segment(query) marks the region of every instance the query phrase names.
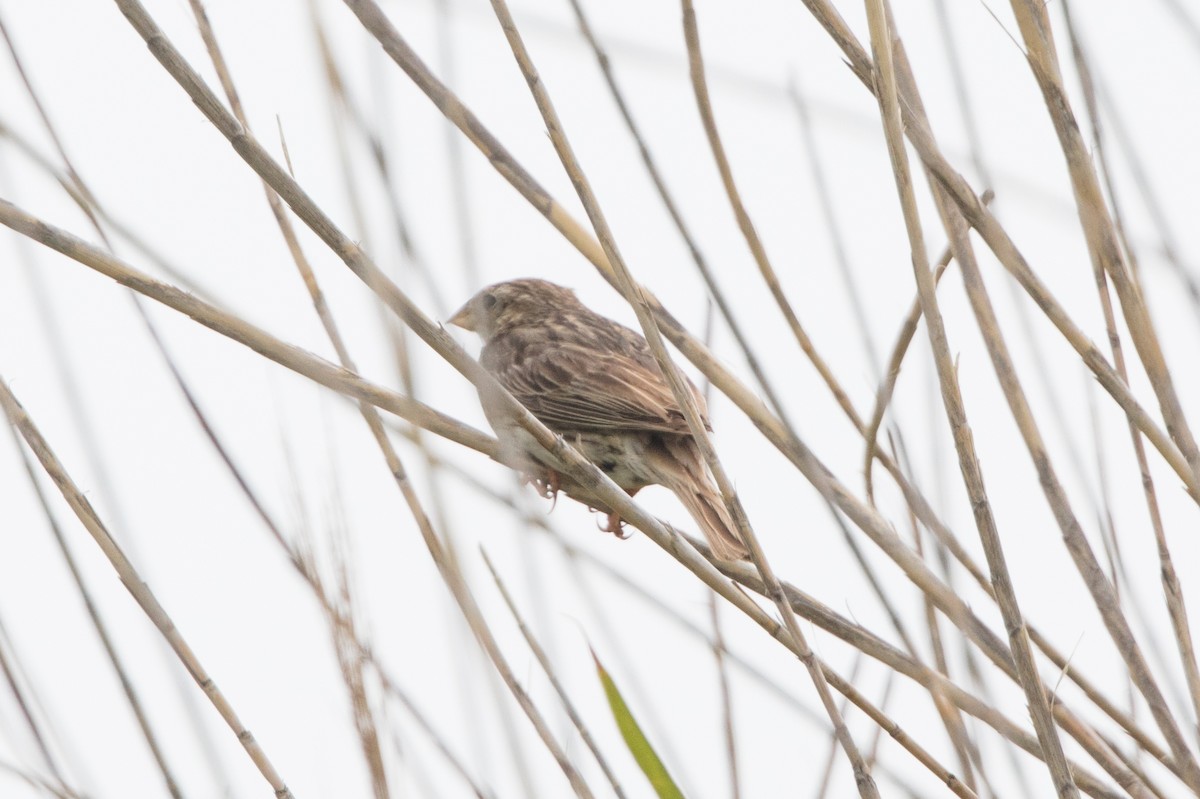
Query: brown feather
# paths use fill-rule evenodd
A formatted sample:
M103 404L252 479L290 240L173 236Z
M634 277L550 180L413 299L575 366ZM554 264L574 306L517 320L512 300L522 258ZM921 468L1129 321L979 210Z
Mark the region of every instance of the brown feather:
M700 527L715 556L727 560L738 560L747 557L748 552L719 493L713 485L696 443L691 437L662 437L662 446L647 450L647 462L659 479L655 481L671 490L680 500Z
M701 528L718 558L745 558L746 551L702 459L685 418L643 336L586 308L570 290L542 280L523 279L494 285L479 292L450 320L476 331L484 341L480 363L547 427L568 439L617 483L631 493L649 484L662 484L676 494ZM532 461L557 473L564 466L498 410L498 405L483 397L484 411L514 461L528 464ZM709 427L703 398L689 381L705 426ZM571 495L578 497L574 486L564 486Z

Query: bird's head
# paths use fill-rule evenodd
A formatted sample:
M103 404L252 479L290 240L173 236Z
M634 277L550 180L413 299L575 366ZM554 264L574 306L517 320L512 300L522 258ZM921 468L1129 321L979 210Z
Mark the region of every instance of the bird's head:
M544 280L528 278L495 284L481 290L449 319L449 323L476 333L486 342L504 331L525 325L542 323L547 317L569 308L582 307L572 290Z

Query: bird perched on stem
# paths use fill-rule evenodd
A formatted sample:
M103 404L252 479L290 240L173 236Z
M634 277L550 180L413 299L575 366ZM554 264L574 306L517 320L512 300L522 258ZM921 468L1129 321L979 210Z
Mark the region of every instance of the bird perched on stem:
M632 496L649 484L665 485L681 500L704 534L716 557L729 560L743 559L748 553L712 480L688 424L643 336L585 307L570 289L540 279L520 279L493 285L478 292L448 321L478 334L484 343L480 361L496 380L552 431L562 436ZM555 496L560 489L591 506L607 510L579 486L562 477L566 467L502 410L502 405L481 394L482 408L500 440L507 461L531 478L545 496ZM710 428L703 398L689 381L706 427ZM621 521L610 510L607 530L619 534Z

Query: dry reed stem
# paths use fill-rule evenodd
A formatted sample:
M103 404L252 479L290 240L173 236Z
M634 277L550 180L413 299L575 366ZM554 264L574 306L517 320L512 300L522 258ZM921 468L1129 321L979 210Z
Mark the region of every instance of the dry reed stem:
M149 260L169 278L191 292L220 305L229 306L227 302L218 302L219 294L193 278L177 267L127 225L115 217L89 193L85 194L68 175L59 171L44 154L40 153L29 141L0 120L0 136L8 141L31 163L57 183L86 216L97 218L103 224L101 229L107 228Z
M728 654L721 626L719 607L715 596L710 592L708 596L708 605L712 630L711 648L717 669L719 694L726 755L729 771L729 794L732 799L741 799L742 795L737 740L735 733L732 694L727 664Z
M724 392L825 497L863 529L888 554L923 591L940 594L939 605L957 623L964 618L964 606L934 578L922 561L916 559L873 508L868 508L836 481L806 446L766 410L765 406L713 359L709 353L668 314L644 288L640 295L654 307L658 320L681 352ZM346 0L347 4L387 52L431 100L486 155L492 165L613 283L615 278L601 248L594 238L586 234L511 156L473 114L423 64L372 0ZM928 503L901 474L890 458L883 461L897 480L908 501L919 517L985 587L988 579L974 565L955 537L937 518ZM946 610L947 602L958 611Z
M1183 411L1140 289L1133 280L1122 257L1112 222L1093 164L1064 88L1049 22L1044 8L1022 0L1014 0L1011 4L1027 49L1028 62L1044 98L1066 159L1082 227L1094 267L1107 275L1116 291L1128 330L1157 397L1168 430L1194 471L1200 474L1200 454ZM1159 694L1129 635L1129 640L1118 641L1118 646L1185 776L1185 780L1194 792L1200 793L1200 764L1185 740L1164 698ZM1105 617L1114 638L1113 621Z
M201 324L328 388L352 398L365 401L438 435L499 460L500 452L495 439L428 406L366 380L360 376L272 336L265 331L186 292L142 273L103 251L0 200L0 224L7 226L136 291L192 318Z
M848 397L824 360L818 353L790 304L737 188L716 124L708 89L695 12L691 0L682 0L683 27L688 56L690 78L706 136L737 223L762 277L797 342L825 382L838 404L860 430L862 424Z
M945 696L958 708L988 725L1003 737L1035 757L1044 760L1039 740L974 694L962 688L941 673L931 669L859 625L846 619L802 591L786 584L785 589L794 610L803 618L882 663L892 670L910 678L931 693ZM1107 744L1060 703L1054 703L1053 710L1058 721L1111 776L1124 787L1137 784L1136 778L1109 749ZM720 563L722 571L753 592L766 595L763 585L747 564ZM1069 766L1080 789L1092 796L1118 796L1076 762ZM1005 672L1011 676L1012 669L1009 665Z
M601 770L619 798L624 799L625 794L618 780L564 687L546 653L526 623L486 551L481 548L482 557L505 603L517 624L518 628L559 698L568 717L583 741L596 760Z
M205 670L162 606L109 533L90 503L77 487L5 382L0 378L0 405L11 423L16 426L44 469L59 489L68 504L100 548L133 598L166 640L188 672L238 739L245 751L279 799L291 799L291 793L259 744L237 716L232 706Z
M934 197L961 268L970 301L1002 389L1032 458L1049 505L1062 532L1067 546L1135 683L1152 708L1158 707L1169 719L1169 711L1120 607L1114 588L1106 578L1087 541L1053 469L1030 408L1021 388L985 289L968 237L965 222L935 183ZM897 58L910 100L909 110L927 130L929 126L901 44L896 42ZM1177 763L1186 782L1192 783L1187 762L1180 763L1176 750ZM1164 728L1164 733L1170 741L1171 731ZM1163 716L1155 714L1161 728Z
M620 253L601 209L562 129L560 120L531 60L504 0L492 0L492 6L544 120L554 146L583 205L625 296L630 300L646 339L687 421L688 426L720 490L722 497L755 564L772 591L771 595L781 613L798 655L808 671L854 771L859 793L866 799L878 796L878 791L841 717L825 682L823 671L801 632L783 592L729 479L719 461L693 392L666 351L658 325L648 303L640 292ZM691 11L690 2L684 0L685 25Z
M0 623L0 670L18 708L21 716L33 739L38 753L47 769L61 787L66 787L66 780L61 766L50 745L51 736L44 732L35 712L37 707L42 706L32 685L22 686L20 676L28 672L20 667L15 649L4 625ZM46 726L53 726L47 718Z
M960 266L971 305L995 368L998 380L1032 458L1049 505L1063 534L1066 545L1135 683L1152 707L1157 704L1165 710L1166 704L1151 674L1130 627L1121 611L1115 589L1106 578L1087 541L1050 462L1048 454L999 329L999 323L988 299L967 233L966 223L935 184L934 197ZM928 123L902 45L896 41L897 59L911 99L910 110L928 130ZM1177 764L1181 777L1190 782L1186 766Z
M10 763L0 760L0 770L24 782L35 790L39 790L59 799L82 799L80 794L65 786L55 786L48 780Z
M865 493L869 502L874 505L873 465L876 458L878 434L894 393L904 359L914 336L922 314L920 297L916 296L902 325L891 354L883 380L876 392L875 405L863 436L865 440L863 463ZM952 260L952 251L947 246L935 266L933 279L935 288L940 284L941 279Z
M176 799L180 799L184 796L154 733L132 678L120 656L91 592L85 582L60 526L54 516L47 497L37 479L36 473L26 450L17 435L16 429L10 427L10 432L33 491L82 601L90 621L113 668L143 737L158 768L163 777L167 792Z
M340 614L327 614L342 675L351 699L354 722L377 799L384 799L390 794L379 741L378 726L366 695L361 658L349 649L350 642L357 643L358 638L350 608L349 585L342 579L342 597L347 607ZM320 287L278 195L264 182L262 186L270 209L308 293L314 308L343 368L353 371L357 369L330 312ZM244 128L249 132L250 127L234 83L201 0L188 0L210 58L232 110ZM392 473L397 476L403 470L399 466L399 458L392 448L375 407L359 400L360 412L381 449Z
M862 342L863 351L871 368L871 377L877 381L882 377L879 356L873 342L861 291L852 270L843 231L835 207L824 163L819 151L810 111L793 77L788 83L788 97L797 113L809 169L834 257Z
M417 523L430 554L479 643L567 778L575 793L583 799L592 797L591 791L558 745L532 700L519 684L503 656L445 543L440 541L414 489L398 454L387 436L378 413L369 403L359 400L360 411L379 447L400 491ZM353 372L356 368L324 300L322 293L275 192L264 182L268 201L325 330L344 368ZM377 795L386 795L387 791L375 728L369 709L356 700L355 719ZM247 136L251 135L235 89L199 0L190 0L207 47L234 112ZM359 667L349 664L339 655L351 697L362 698ZM334 623L334 630L343 644L346 633L344 627Z
M495 440L432 411L427 407L379 387L298 348L284 344L257 329L178 290L147 277L97 249L0 201L0 222L112 278L190 316L205 325L338 392L367 401L465 445L500 460ZM697 563L694 545L680 544L656 519L644 516L634 503L628 503L631 509L621 514L731 602L787 647L789 639L781 635L780 628L748 600L714 577L707 562ZM925 569L931 579L935 600L950 619L959 625L990 659L1011 674L1006 647L972 615L968 607ZM893 535L881 518L877 527L868 524L869 533ZM1058 704L1055 712L1066 714L1066 708ZM878 516L865 516L863 522Z
M1004 619L1019 680L1030 706L1031 715L1057 795L1061 797L1078 797L1078 790L1072 778L1039 675L984 484L938 305L916 204L904 141L893 53L893 38L883 0L865 0L876 68L875 83L890 157L912 250L912 261L937 370L947 417L952 431L961 469L989 566L998 604Z
M1048 17L1044 7L1027 0L1012 0L1011 5L1025 44L1028 63L1042 93L1067 163L1082 228L1093 263L1108 275L1117 293L1128 330L1157 397L1168 430L1195 473L1200 473L1200 452L1186 419L1145 302L1122 257L1111 216L1105 203L1093 160L1084 141L1064 86ZM1200 767L1193 763L1194 789L1200 791Z
M1130 433L1159 558L1164 595L1196 719L1200 723L1200 670L1198 666L1186 606L1166 536L1155 487L1149 468L1141 436L1131 424ZM1099 115L1089 61L1075 29L1069 3L1065 1L1063 7L1076 67L1080 78L1093 128L1093 137L1106 178L1111 174L1101 139ZM1114 364L1119 374L1128 382L1128 373L1103 270L1094 267L1093 271L1104 317ZM1120 214L1114 207L1115 217L1120 230Z
M280 526L276 523L257 496L208 421L206 416L188 387L181 379L174 361L169 357L165 357L166 363L205 435L254 511L297 573L310 589L323 613L336 624L345 624L342 619L343 611L336 607L325 588L323 581L311 560L285 539ZM371 648L356 637L354 643L359 656L371 665L384 690L397 699L445 758L455 772L459 774L479 799L485 799L485 795L440 735L373 655ZM165 348L159 349L166 356Z
M553 434L507 392L439 326L430 321L410 299L382 273L361 248L343 234L304 191L234 119L156 25L137 0L115 0L124 15L148 45L153 55L229 142L240 157L281 196L298 216L408 325L443 358L493 400L567 467L565 476L570 477L577 489L632 523L678 558L702 579L749 612L762 612L728 587L706 561L690 549L682 539L645 512L595 466L560 437ZM6 217L11 207L0 203L0 217Z
M0 222L148 296L185 313L205 325L330 388L403 416L405 411L427 423L422 425L433 432L442 431L481 452L493 451L497 456L495 440L453 421L413 401L386 390L297 348L283 343L248 324L174 288L148 277L71 235L0 201ZM790 637L752 601L725 581L707 560L677 534L646 513L592 465L575 452L572 477L586 476L593 482L584 487L598 494L630 522L768 632L774 639L790 649L794 646ZM556 455L568 463L573 451L564 441L550 437Z
M1079 356L1101 385L1146 436L1184 483L1194 501L1200 504L1200 478L1180 449L1143 408L1097 347L1069 316L1033 271L1007 232L984 205L965 179L954 169L920 122L911 117L907 96L901 108L906 123L904 132L925 166L948 191L969 223L979 234L1000 262L1014 277ZM843 51L853 72L871 92L875 91L871 77L873 68L870 59L840 15L826 0L801 0Z
M619 112L636 145L648 175L700 274L756 381L782 423L791 429L784 404L750 344L742 326L734 315L726 296L717 284L715 276L685 222L651 154L647 143L629 108L612 71L609 57L594 34L579 0L570 0L580 29L595 55L602 74Z
M979 791L974 772L976 767L980 769L982 780L991 788L990 784L983 773L977 745L970 737L960 712L943 696L934 692L931 697L956 754L964 781L973 790ZM949 676L950 670L936 609L928 597L923 597L926 625L935 668L941 673ZM920 526L910 510L909 521L915 548L924 557Z

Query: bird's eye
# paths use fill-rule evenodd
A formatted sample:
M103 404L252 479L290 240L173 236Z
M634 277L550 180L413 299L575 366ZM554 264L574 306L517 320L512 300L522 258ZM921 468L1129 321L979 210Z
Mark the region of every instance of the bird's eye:
M481 298L481 304L486 311L490 311L497 305L498 301L496 297L492 295L486 294Z

